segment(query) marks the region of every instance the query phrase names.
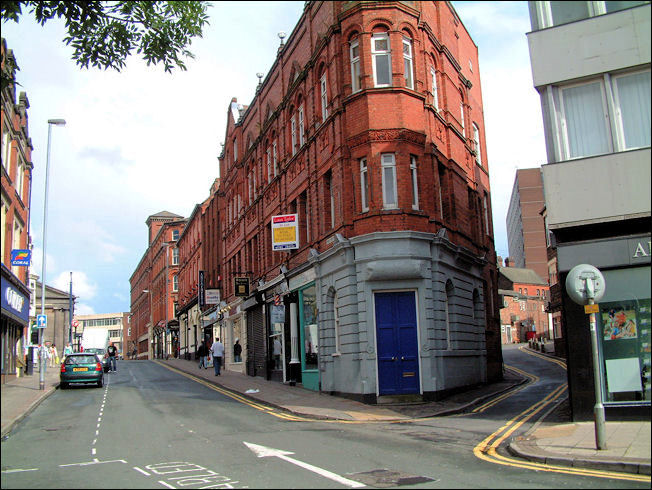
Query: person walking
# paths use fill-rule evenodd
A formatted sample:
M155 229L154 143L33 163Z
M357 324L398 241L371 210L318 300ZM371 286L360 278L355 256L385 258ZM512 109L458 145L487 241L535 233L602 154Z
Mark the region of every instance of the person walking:
M213 364L215 372L215 376L220 376L220 373L222 358L224 354L224 346L217 336L210 349L213 359Z
M233 347L234 357L234 361L237 362L241 362L241 359L242 347L239 343L239 338L235 338L235 343Z
M73 349L69 342L67 342L65 347L64 350L63 355L66 356L73 353Z
M52 351L53 367L59 365L59 356L58 351L56 347L56 344L52 344Z
M205 370L206 368L207 370L207 361L206 357L209 355L208 349L204 341L202 341L198 349L197 353L199 357L199 364L198 368L201 369L203 366Z
M113 372L117 372L117 349L114 344L112 341L107 349L107 351L109 358L109 370Z

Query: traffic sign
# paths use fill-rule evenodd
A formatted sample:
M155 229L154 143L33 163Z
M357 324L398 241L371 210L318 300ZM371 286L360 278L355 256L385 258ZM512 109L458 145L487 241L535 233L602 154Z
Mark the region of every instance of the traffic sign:
M79 326L79 323L75 318L72 323L72 326L76 328Z
M39 314L38 316L37 314L37 323L36 321L37 328L46 328L47 326L47 316L43 314Z

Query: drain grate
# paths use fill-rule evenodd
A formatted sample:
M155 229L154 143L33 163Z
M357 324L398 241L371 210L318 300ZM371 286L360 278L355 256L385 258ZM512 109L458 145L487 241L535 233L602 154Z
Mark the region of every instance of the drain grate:
M371 471L348 474L347 477L373 487L382 488L405 485L410 485L435 481L434 479L428 477L411 475L406 473L384 469L371 470Z

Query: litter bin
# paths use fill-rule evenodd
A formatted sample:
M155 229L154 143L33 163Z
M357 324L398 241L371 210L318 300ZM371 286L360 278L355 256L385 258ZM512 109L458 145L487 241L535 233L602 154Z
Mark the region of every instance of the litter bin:
M28 349L28 353L27 358L25 374L28 375L33 375L34 365L33 358L34 360L34 347L30 346Z

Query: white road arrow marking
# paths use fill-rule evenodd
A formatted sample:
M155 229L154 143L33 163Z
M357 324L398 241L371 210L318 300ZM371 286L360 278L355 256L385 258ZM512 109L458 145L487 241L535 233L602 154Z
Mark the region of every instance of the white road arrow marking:
M288 456L295 453L287 451L271 448L264 446L250 443L243 441L244 444L258 457L278 457L278 458L298 466L332 480L352 488L361 488L367 486L362 483L348 479L329 471L301 461Z

